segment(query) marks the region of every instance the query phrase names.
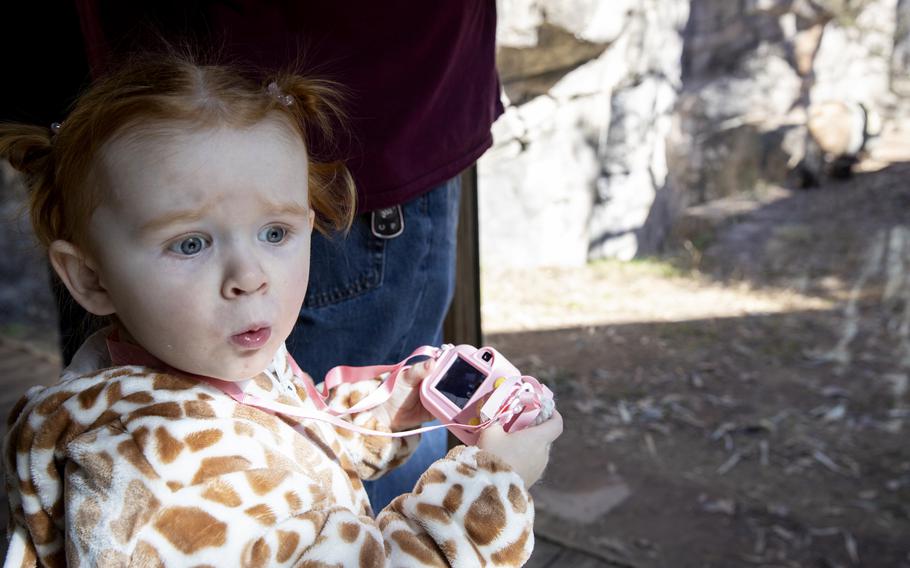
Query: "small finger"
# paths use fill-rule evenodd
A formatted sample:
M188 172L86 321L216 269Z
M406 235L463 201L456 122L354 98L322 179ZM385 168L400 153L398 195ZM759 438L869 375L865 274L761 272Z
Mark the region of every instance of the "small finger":
M561 415L555 410L553 416L549 419L541 424L529 427L514 433L514 435L523 436L532 436L545 442L550 443L557 439L562 433L563 429L563 421Z
M554 415L540 426L547 425L552 436L551 441L556 439L562 434L564 427L563 419L560 413L554 410Z
M428 376L432 368L433 360L429 359L406 368L402 374L402 377L406 383L413 386L417 385Z

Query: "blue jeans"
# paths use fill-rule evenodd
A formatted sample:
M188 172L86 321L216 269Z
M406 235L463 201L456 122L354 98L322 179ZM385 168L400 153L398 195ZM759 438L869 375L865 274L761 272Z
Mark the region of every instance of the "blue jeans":
M312 247L310 282L304 305L287 345L298 364L318 382L330 368L340 364L360 366L397 363L421 345L440 345L442 325L454 292L455 247L461 180L457 177L402 205L405 231L394 239L382 240L371 233L369 214L357 216L349 235L326 238L314 232ZM446 450L446 430L440 429L423 435L419 447L406 463L375 481L365 483L373 508L377 513L398 495L412 490L418 478L430 464L444 455Z

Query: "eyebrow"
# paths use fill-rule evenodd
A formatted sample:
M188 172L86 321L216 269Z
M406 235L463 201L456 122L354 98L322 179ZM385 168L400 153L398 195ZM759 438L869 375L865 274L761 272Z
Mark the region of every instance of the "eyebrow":
M269 215L283 215L309 217L310 211L310 207L307 205L302 205L296 202L276 203L266 200L260 198L260 202L266 206Z
M163 229L173 224L184 222L187 223L200 220L203 216L203 208L198 210L187 210L170 212L155 218L142 224L137 230L141 233L152 233Z
M181 210L169 212L144 223L138 229L140 233L151 233L160 230L177 223L188 223L200 220L204 217L208 206L204 206L198 209L190 210ZM277 203L261 199L260 202L266 205L268 216L297 216L309 218L310 208L295 202Z

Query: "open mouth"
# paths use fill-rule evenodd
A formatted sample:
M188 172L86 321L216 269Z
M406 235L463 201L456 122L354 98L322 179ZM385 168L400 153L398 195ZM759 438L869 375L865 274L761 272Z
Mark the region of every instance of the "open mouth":
M257 324L245 331L231 336L231 341L239 347L246 349L254 349L262 347L269 340L271 333L271 327L267 325L263 325Z

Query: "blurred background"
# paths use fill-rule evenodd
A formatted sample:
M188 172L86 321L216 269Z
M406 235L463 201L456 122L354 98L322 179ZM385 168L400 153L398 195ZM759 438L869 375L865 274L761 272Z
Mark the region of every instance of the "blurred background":
M478 163L483 339L552 387L567 425L545 478L534 489L538 512L536 566L910 566L910 379L910 0L501 0L497 56L507 110L494 127L495 145ZM59 369L56 322L46 265L21 212L26 192L5 163L0 168L0 372L3 414L29 384L54 381Z

